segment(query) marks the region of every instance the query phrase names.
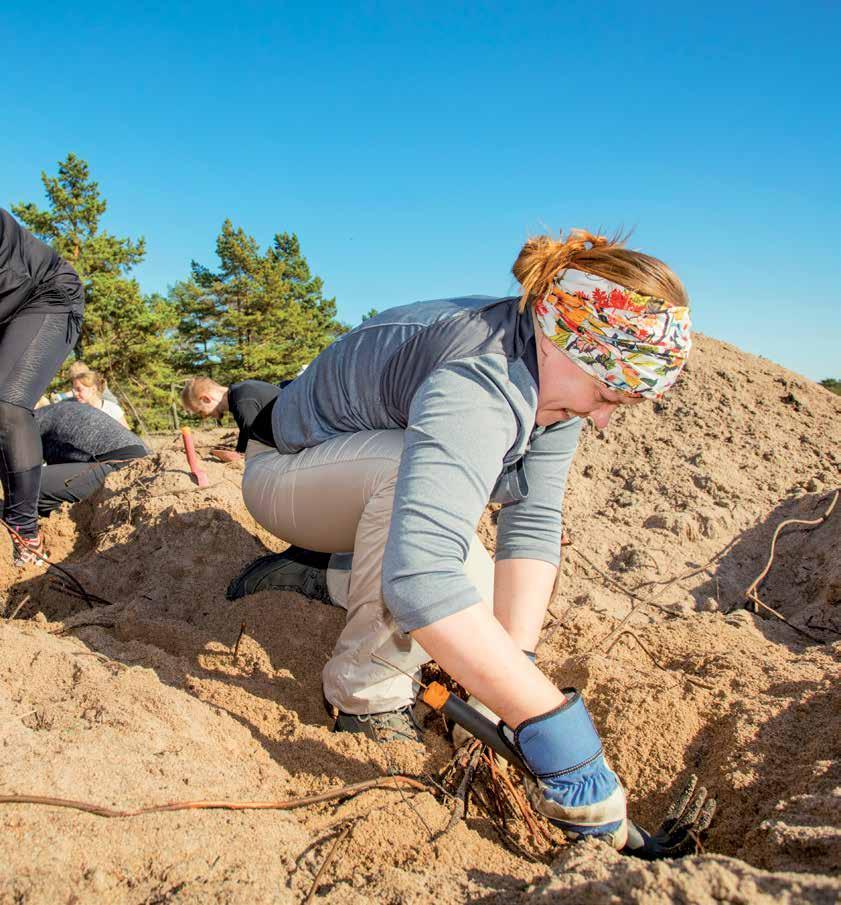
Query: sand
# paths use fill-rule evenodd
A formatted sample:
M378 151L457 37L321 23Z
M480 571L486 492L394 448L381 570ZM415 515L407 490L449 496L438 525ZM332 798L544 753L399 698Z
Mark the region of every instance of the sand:
M685 377L668 400L623 411L607 433L587 429L571 475L565 515L571 536L538 653L539 666L559 685L580 687L602 732L611 762L627 784L633 817L651 827L688 774L696 773L719 802L719 814L699 856L651 865L617 855L596 842L563 847L537 862L511 852L476 810L444 836L450 807L429 793L372 790L352 800L289 811L184 811L117 820L38 805L1 804L0 903L301 902L343 825L352 826L315 888L317 898L335 902L513 902L531 900L590 902L836 902L841 896L841 506L817 529L785 531L760 598L821 644L776 619L743 610L743 592L765 564L771 534L781 519L820 517L841 482L841 399L788 370L701 336ZM114 474L97 497L44 522L50 555L110 605L92 609L39 575L12 573L6 551L0 566L0 721L0 792L79 799L119 808L184 799L281 799L316 793L393 772L421 775L438 770L452 754L437 717L430 719L426 750L332 734L320 700L320 673L342 623L341 611L289 594L263 593L232 604L224 599L226 582L248 559L285 544L259 530L241 504L241 463L223 464L208 457L225 432L196 435L211 487L196 489L176 438L163 440L156 457ZM488 510L479 529L492 549L495 514ZM245 622L236 660L232 652Z

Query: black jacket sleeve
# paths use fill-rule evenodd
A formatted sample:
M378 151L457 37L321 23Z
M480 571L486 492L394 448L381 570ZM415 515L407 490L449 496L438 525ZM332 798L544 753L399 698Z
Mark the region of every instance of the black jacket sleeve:
M83 301L81 284L75 270L52 249L25 229L5 210L0 207L0 322L7 320L20 309L40 299L42 308L54 308L58 310L82 309ZM48 286L51 291L44 291Z

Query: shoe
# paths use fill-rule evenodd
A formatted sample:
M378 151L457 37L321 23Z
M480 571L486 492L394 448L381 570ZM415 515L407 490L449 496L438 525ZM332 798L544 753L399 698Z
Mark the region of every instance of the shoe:
M422 730L415 718L412 706L408 705L402 709L375 714L354 715L340 711L333 727L333 732L347 732L361 734L378 742L409 741L422 744Z
M13 563L16 568L23 568L32 565L48 565L45 547L42 534L38 534L35 538L20 538L11 534L13 549Z
M328 591L326 574L329 554L317 553L294 546L281 553L264 555L250 563L228 586L226 596L228 600L235 600L263 590L283 590L297 592L308 598L333 605Z

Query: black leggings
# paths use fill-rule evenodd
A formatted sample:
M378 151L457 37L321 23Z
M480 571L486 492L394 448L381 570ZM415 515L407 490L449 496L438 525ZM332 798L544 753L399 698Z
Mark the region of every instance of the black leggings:
M30 312L22 311L0 328L0 477L4 496L3 519L24 537L33 538L37 535L37 506L42 466L42 445L33 414L34 406L77 341L80 319L78 315L65 312Z
M149 453L144 447L135 445L117 450L102 456L103 462L77 462L47 465L42 468L41 484L38 502L38 515L47 516L66 502L72 503L79 502L89 497L101 487L108 474L135 459L143 457Z

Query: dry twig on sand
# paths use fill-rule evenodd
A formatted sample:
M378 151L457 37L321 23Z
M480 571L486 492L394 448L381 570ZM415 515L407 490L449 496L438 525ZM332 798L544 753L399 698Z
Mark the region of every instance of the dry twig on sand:
M123 818L176 811L221 809L226 810L290 810L323 802L351 797L374 788L401 790L406 787L422 791L429 791L428 786L416 779L402 775L385 776L349 785L323 793L293 799L269 801L219 801L209 800L168 802L164 804L146 806L134 809L114 809L88 802L43 796L25 795L0 795L0 804L31 804L74 809L106 818Z
M771 539L768 560L759 574L745 591L746 607L754 612L758 612L760 608L764 609L798 633L817 643L823 644L825 642L795 625L782 614L761 600L758 593L758 588L769 573L775 558L777 541L783 529L790 525L800 525L807 529L812 529L822 524L831 516L841 494L841 490L836 490L826 510L819 518L810 520L793 518L782 521L776 528Z
M232 658L235 663L238 661L239 651L241 641L246 630L246 621L241 622L240 630L238 635L233 649Z
M316 873L309 890L301 905L308 905L313 899L320 880L327 868L333 860L340 845L353 829L356 823L350 823L337 837L330 849L324 861Z
M41 563L46 564L48 569L55 569L70 580L80 596L88 605L91 609L95 608L88 593L75 576L64 567L52 562L45 552L33 551ZM10 534L14 537L21 543L26 543L25 539L7 522L0 517L0 524L6 527Z
M10 621L14 620L17 616L21 609L31 601L31 597L29 593L26 593L16 607L9 617L7 617L7 620Z
M625 629L617 634L608 648L605 653L609 656L613 648L620 639L624 636L628 636L632 638L651 661L655 667L666 673L672 672L660 663L648 649L634 632L629 629ZM698 679L684 672L682 675L687 681L697 686L707 690L714 690L713 686Z
M637 594L606 573L588 557L573 545L570 545L569 549L576 553L594 571L610 586L621 592L633 600L643 605L651 607L658 610L671 618L683 616L677 613L665 606L654 602Z

